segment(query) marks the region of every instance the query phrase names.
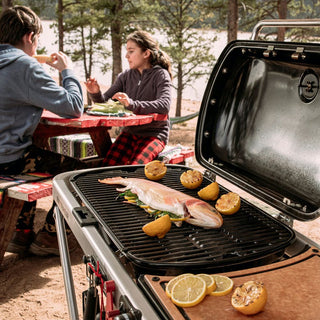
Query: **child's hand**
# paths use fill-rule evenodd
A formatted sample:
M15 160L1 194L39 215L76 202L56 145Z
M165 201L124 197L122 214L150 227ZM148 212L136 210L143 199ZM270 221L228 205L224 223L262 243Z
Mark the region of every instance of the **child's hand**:
M113 95L112 99L116 99L117 100L126 107L128 107L130 104L129 98L127 94L122 92L117 92L117 93Z
M84 83L88 92L92 94L100 92L100 87L96 79L91 77L85 82Z
M52 67L56 69L60 72L61 72L66 69L72 69L72 62L69 57L65 54L63 52L59 51L59 52L51 54L51 60L48 60L46 63Z

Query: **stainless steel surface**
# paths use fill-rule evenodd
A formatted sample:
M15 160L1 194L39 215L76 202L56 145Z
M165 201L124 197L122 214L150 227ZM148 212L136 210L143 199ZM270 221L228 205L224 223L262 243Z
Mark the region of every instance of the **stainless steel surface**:
M60 212L59 208L55 206L54 210L56 225L57 234L59 249L64 281L69 313L71 320L78 320L79 317L76 298L73 279L72 274L71 265L66 234L63 217Z
M207 169L233 183L288 215L299 220L311 220L320 215L320 177L319 173L320 161L320 146L318 142L320 135L320 128L318 122L320 115L319 103L320 105L319 82L320 66L319 62L320 48L319 44L304 44L304 52L307 58L298 62L292 59L292 54L297 52L297 45L292 43L277 43L274 50L277 57L265 58L263 54L269 48L269 42L265 41L253 42L237 41L229 43L224 52L215 66L204 95L198 120L195 149L198 162ZM311 90L306 89L304 84L310 84Z
M130 277L127 272L117 259L114 254L95 226L85 226L81 227L74 218L72 212L75 208L79 207L79 203L75 199L64 180L64 177L68 176L68 173L64 173L55 177L53 181L53 198L86 255L91 255L95 256L108 279L115 281L116 287L114 298L115 305L119 305L119 300L121 295L127 296L133 306L141 311L143 315L142 319L149 320L155 320L159 318L139 288Z
M272 19L270 20L263 20L259 22L254 26L250 39L253 40L257 40L259 32L265 27L313 27L320 26L320 20L318 19Z

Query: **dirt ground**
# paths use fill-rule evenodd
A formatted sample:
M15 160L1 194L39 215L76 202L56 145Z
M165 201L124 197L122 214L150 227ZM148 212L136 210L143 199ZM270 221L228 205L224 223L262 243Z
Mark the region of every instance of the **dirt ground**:
M46 320L59 319L67 320L69 318L62 273L59 257L45 257L27 256L23 258L13 254L6 253L4 261L0 269L0 319ZM80 247L71 254L72 269L80 318L82 318L81 301L82 292L87 289L88 283L85 274L85 267L82 261L83 253ZM179 143L185 146L194 146L195 131L197 118L179 125L174 125L171 131L170 144L173 145ZM320 219L310 222L294 222L294 228L316 242L320 244L320 236L318 231L320 228ZM38 201L37 218L36 223L37 227L41 226L47 210L51 207L52 200L51 196ZM192 113L198 110L200 103L195 101L184 101L182 113L184 115ZM245 194L240 195L257 203L266 209L272 211L268 206L260 202ZM202 170L204 169L193 158L188 164L188 166ZM220 178L218 182L231 189L233 188ZM171 116L174 116L173 110Z

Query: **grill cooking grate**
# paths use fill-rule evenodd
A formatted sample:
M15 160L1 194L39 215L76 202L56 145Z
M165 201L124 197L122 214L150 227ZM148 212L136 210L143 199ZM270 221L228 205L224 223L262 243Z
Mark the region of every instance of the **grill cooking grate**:
M144 210L136 206L123 202L121 197L117 199L118 193L116 189L117 185L108 185L99 183L98 179L120 176L134 178L144 178L143 167L139 166L132 166L107 170L101 169L75 175L70 181L85 205L89 208L117 248L131 261L138 266L142 267L163 269L170 267L186 270L201 270L214 269L221 266L225 267L242 264L253 263L277 258L284 253L284 249L294 240L294 234L292 230L242 199L241 210L232 216L223 216L224 222L220 229L206 229L194 226L184 222L181 227L177 227L173 224L171 229L163 239L152 238L143 233L142 226L152 220ZM181 184L179 179L182 172L187 168L183 166L169 166L166 176L161 180L163 184L197 198L196 190L187 190ZM205 177L202 187L210 183ZM222 193L228 192L222 188Z

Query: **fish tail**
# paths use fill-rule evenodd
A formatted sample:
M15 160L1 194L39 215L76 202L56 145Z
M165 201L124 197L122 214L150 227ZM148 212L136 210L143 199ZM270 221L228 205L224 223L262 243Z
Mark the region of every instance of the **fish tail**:
M97 180L101 183L110 184L123 184L123 183L125 179L119 176L120 177L115 177L109 178L101 179Z

